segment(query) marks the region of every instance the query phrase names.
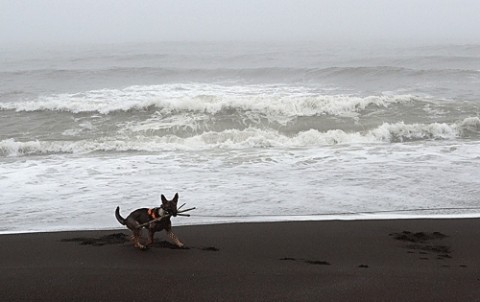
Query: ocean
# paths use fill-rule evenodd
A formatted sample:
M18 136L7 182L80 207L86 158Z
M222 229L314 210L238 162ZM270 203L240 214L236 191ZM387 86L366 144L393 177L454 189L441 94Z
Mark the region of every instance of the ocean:
M338 219L386 219L424 217L480 217L480 45L361 45L309 43L199 43L160 43L64 46L52 48L1 46L0 56L0 233L119 228L113 212L119 205L124 216L136 208L158 206L160 193L170 198L179 193L179 203L195 209L190 217L174 217L173 225L236 222Z

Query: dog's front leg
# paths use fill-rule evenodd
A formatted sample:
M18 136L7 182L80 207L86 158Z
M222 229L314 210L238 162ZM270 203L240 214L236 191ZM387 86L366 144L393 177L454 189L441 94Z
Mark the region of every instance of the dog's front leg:
M168 233L167 234L170 239L179 247L183 247L184 245L183 243L179 241L179 240L174 233L170 230L166 232Z

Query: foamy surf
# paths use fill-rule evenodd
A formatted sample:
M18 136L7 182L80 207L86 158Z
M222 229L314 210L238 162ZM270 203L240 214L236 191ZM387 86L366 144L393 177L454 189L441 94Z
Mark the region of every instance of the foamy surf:
M4 161L0 168L4 216L0 225L3 232L14 232L27 230L18 221L18 210L29 222L28 231L37 231L120 227L112 214L118 205L127 212L140 207L158 206L158 194L172 194L179 192L181 201L198 208L190 218L176 219L175 224L197 224L226 222L343 219L391 219L421 217L479 217L478 190L480 180L476 176L479 166L480 145L476 143L432 142L379 145L343 146L296 149L225 150L188 152L180 151L141 155L106 153L100 156L81 156L59 155L19 160Z

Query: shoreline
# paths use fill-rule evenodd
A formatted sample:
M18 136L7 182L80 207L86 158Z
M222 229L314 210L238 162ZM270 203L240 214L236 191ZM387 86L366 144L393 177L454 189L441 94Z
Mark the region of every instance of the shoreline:
M173 230L187 248L179 249L167 242L165 233L157 233L152 247L145 251L134 249L128 239L130 232L125 229L12 234L0 235L2 246L0 250L0 288L3 298L9 301L33 300L38 301L94 301L109 300L128 301L150 300L173 301L320 301L447 301L473 301L480 296L480 219L411 219L405 220L327 221L241 223L186 226L174 226Z
M333 215L328 214L322 215L279 216L256 216L242 217L234 219L218 219L216 222L202 221L191 223L178 223L178 221L172 221L173 225L179 227L192 226L201 226L255 223L272 223L295 222L319 222L342 221L384 221L407 220L435 220L480 219L480 213L470 214L455 214L433 215L381 215L371 214ZM126 228L122 226L116 227L75 228L67 229L63 228L44 230L0 231L0 236L5 235L47 233L97 231L120 231Z

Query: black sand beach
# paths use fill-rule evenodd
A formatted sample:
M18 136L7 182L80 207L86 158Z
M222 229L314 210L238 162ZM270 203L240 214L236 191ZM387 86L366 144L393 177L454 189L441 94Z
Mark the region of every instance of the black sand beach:
M176 248L164 241L166 237L164 233L156 233L156 243L147 251L135 250L128 240L129 230L67 232L1 235L0 264L0 300L5 301L480 301L480 219L424 220L296 222L235 224L173 227L174 231L185 244L186 248Z

